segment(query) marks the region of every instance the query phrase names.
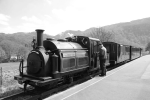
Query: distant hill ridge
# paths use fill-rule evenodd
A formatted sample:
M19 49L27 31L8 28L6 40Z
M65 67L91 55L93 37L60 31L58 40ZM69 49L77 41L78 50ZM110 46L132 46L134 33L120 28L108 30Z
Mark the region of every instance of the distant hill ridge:
M136 46L139 46L145 48L145 46L146 46L149 41L150 43L150 18L143 18L145 19L134 20L130 22L119 23L115 24L102 27L103 28L107 31L112 32L114 32L111 34L113 34L116 42L123 43L132 44ZM87 33L87 37L92 31L93 30L95 30L94 26L93 28L90 28L84 31L77 31L69 30L55 36L60 38L61 37L63 38L68 35L67 34L68 32L73 34L75 35L79 34L82 35L86 35Z
M150 18L143 18L145 19L134 20L130 22L120 23L115 24L102 27L102 28L111 33L112 33L113 37L112 36L112 41L115 41L121 43L125 43L129 44L138 45L144 48L150 40ZM5 39L9 39L9 40L17 42L23 44L27 44L31 42L33 38L36 38L36 36L35 32L31 32L26 34L23 32L17 32L19 33L9 34L0 33L0 43L5 37ZM98 28L93 27L84 31L76 30L65 30L67 31L60 33L62 34L57 34L56 36L52 36L45 34L44 33L44 38L56 38L56 39L60 38L64 38L69 36L68 33L70 33L76 35L82 35L91 36L91 34L95 31L92 31Z

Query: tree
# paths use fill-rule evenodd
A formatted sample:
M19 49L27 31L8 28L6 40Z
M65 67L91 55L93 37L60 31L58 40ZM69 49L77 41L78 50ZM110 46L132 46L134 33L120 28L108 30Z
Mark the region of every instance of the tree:
M28 49L26 47L22 46L20 46L17 53L17 56L22 58L25 59L27 58Z
M4 33L0 33L0 42L4 40L5 40L5 34Z
M6 53L6 57L9 58L10 58L11 55L16 53L18 48L19 44L16 43L12 41L7 40L3 40L0 44L0 45L5 52Z
M0 62L1 62L5 59L5 55L6 55L4 50L0 47Z
M105 30L104 28L100 27L101 28L96 28L92 31L90 32L90 36L94 38L97 38L101 40L101 42L106 42L111 40L109 39L111 39L113 34L112 33Z
M146 51L149 51L150 54L150 42L149 42L146 47Z

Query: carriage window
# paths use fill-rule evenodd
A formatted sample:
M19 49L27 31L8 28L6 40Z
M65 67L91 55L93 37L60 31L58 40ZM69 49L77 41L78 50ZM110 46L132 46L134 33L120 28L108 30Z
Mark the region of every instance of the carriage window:
M108 54L110 51L110 44L103 44L107 51Z
M98 51L97 50L97 43L98 42L94 41L94 52Z
M114 45L111 45L112 49L112 52L116 52L115 51Z
M121 53L121 46L119 44L118 49L118 57L120 57Z

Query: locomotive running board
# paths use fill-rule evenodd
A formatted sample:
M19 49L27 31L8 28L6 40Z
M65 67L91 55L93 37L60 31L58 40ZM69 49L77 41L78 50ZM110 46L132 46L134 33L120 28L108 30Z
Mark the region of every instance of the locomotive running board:
M23 74L23 77L27 77L39 80L43 81L48 80L53 78L51 77L36 77L31 75Z
M18 75L19 76L23 78L25 77L30 78L37 80L44 81L51 79L53 78L51 77L36 77L31 75L23 74L22 76Z
M31 86L31 84L35 86L43 86L52 82L53 81L54 82L55 80L55 82L61 79L53 79L51 78L43 81L35 79L28 77L23 77L19 75L15 75L17 76L14 76L14 79L21 83L29 82L27 83L30 84Z

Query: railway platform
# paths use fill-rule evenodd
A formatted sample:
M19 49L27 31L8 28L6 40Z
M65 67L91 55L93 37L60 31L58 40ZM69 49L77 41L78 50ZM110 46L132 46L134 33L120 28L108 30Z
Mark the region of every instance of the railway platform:
M146 56L141 57L112 70L107 72L107 76L103 77L97 76L92 79L87 81L83 83L70 88L64 91L58 93L52 96L45 99L46 100L150 100L150 55L146 55Z

